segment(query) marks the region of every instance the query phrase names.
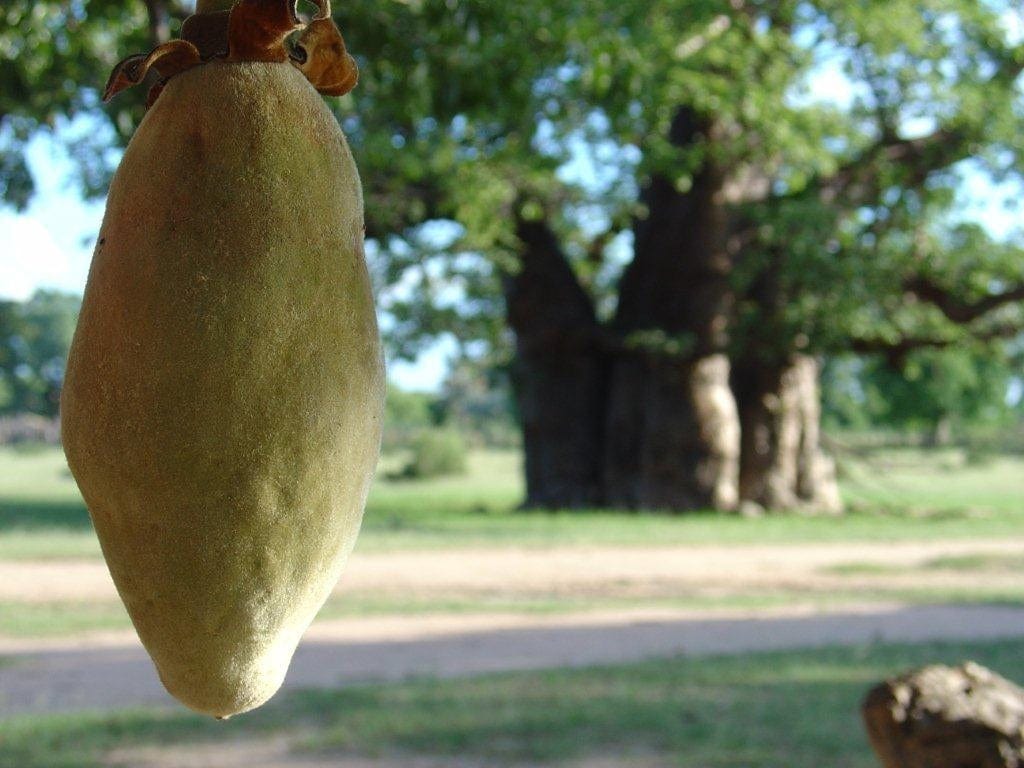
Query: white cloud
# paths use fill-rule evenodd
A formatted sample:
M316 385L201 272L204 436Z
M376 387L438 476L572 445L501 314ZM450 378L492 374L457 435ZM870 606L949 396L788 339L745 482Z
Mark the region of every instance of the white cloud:
M1018 8L1007 9L1001 16L1001 20L1007 32L1009 40L1012 44L1018 44L1024 40L1024 8Z
M31 215L0 211L0 283L0 299L26 300L37 288L53 288L79 293L83 290L89 262L88 254L79 249L73 250L60 247L50 229L35 217Z

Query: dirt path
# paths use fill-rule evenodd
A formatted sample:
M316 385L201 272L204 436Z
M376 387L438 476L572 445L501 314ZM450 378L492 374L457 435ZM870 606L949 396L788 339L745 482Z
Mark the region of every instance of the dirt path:
M106 756L105 765L111 768L252 768L494 768L494 759L486 757L433 757L410 755L367 756L346 754L318 755L296 753L291 739L283 736L269 739L251 739L172 747L158 746L115 750ZM626 763L621 758L588 756L582 759L557 762L558 768L677 768L678 761L630 754ZM503 760L500 764L504 768L541 768L537 762L509 763Z
M733 590L793 585L828 588L840 580L827 569L849 563L914 568L940 557L972 554L1024 556L1024 539L882 543L824 543L655 547L563 547L548 549L492 549L354 554L336 593L387 592L404 595L436 592L582 594L615 584L618 595L660 584L675 587L698 585L705 590L719 585ZM117 595L102 561L0 562L0 601L48 602L117 600ZM933 586L943 579L942 574L929 573L926 578ZM982 574L985 584L1003 578L993 574ZM892 573L883 575L890 582L904 577ZM958 574L960 582L971 577Z
M285 687L335 686L420 675L456 676L496 671L623 662L679 654L730 653L870 641L877 638L910 642L937 639L971 639L1024 636L1024 608L949 606L912 608L880 604L818 612L792 605L783 611L691 610L647 608L588 611L561 616L500 614L426 615L354 618L313 624L296 657ZM792 590L817 590L818 595L873 578L891 584L911 578L934 587L947 577L962 585L973 580L1021 587L1018 573L945 574L913 569L940 557L964 555L1024 556L1024 539L907 543L830 543L671 547L562 547L543 550L496 549L356 554L338 589L338 593L473 594L621 595L688 594L685 590ZM133 632L123 631L56 639L0 639L0 718L27 713L171 704ZM117 600L103 562L0 562L0 601L52 602ZM848 564L902 568L909 570L854 577L829 570Z
M940 639L992 639L1024 636L1024 608L989 606L866 607L834 613L798 614L783 611L748 613L718 611L713 615L674 611L624 611L586 614L570 617L416 617L391 619L388 626L377 620L349 620L318 624L297 651L284 688L336 688L370 681L393 681L415 676L451 677L505 671L618 663L683 654L694 656L884 641L919 642ZM6 663L0 667L0 718L33 713L171 705L172 701L163 690L143 649L130 638L97 647L50 644L49 648L5 648Z

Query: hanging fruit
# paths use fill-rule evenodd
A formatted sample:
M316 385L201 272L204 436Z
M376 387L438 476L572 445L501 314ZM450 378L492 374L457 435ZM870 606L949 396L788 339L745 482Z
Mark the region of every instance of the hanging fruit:
M294 0L199 0L197 12L184 23L181 38L119 63L108 84L106 98L156 72L149 108L114 175L69 359L62 399L62 431L67 460L86 501L114 582L167 690L191 708L222 718L260 706L279 688L301 636L333 589L356 539L379 449L385 382L371 289L363 253L363 207L359 177L344 136L319 93L342 96L355 86L358 72L331 17L327 0L307 25L299 19Z

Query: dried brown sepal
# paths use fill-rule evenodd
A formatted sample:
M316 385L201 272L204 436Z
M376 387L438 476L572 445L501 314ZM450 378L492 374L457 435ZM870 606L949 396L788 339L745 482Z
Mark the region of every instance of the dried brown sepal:
M231 9L228 30L229 51L227 61L256 61L285 62L288 58L285 40L289 34L303 27L296 13L294 0L242 0Z
M177 74L200 64L201 60L198 49L191 43L185 40L174 40L159 46L148 54L140 54L128 57L117 64L111 74L103 93L103 100L107 101L124 89L139 84L146 76L150 69L154 69L164 81Z
M320 93L330 96L342 96L350 92L358 82L358 67L353 57L348 53L340 31L332 20L328 17L315 19L304 29L295 47L304 55L300 59L293 62Z
M195 14L186 18L182 25L180 37L192 43L198 48L201 58L205 61L215 58L226 58L229 52L228 37L228 26L231 10L208 13Z
M192 15L182 25L182 39L165 43L149 53L128 57L115 67L104 92L104 100L108 100L121 91L142 81L151 68L159 72L160 80L150 91L147 107L155 101L169 78L181 72L214 59L236 62L292 62L321 94L339 97L351 91L358 82L358 68L331 16L331 0L314 0L319 11L307 25L303 25L296 12L297 0L239 0L230 10ZM296 30L304 30L296 43L296 54L290 54L285 40Z

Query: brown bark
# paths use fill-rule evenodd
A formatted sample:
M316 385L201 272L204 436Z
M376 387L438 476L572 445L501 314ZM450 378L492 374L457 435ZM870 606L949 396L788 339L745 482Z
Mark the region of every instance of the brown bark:
M729 390L729 361L724 354L732 295L728 278L731 266L725 245L727 224L723 176L709 159L694 177L689 191L680 192L673 180L655 175L642 196L649 214L635 223L635 255L621 282L619 307L614 326L633 353L617 356L612 368L606 433L605 482L608 503L617 506L672 509L731 508L737 500L738 425L734 401ZM714 132L715 128L682 109L674 122L670 139L682 147Z
M724 354L715 354L692 360L651 360L632 356L618 359L613 365L604 467L607 502L610 506L681 511L712 508L729 510L736 505L739 432L737 412L729 384L729 360Z
M520 271L505 278L505 292L509 323L517 335L512 375L523 432L527 491L526 506L546 508L575 508L600 505L604 501L602 475L603 439L607 368L592 302L578 282L553 233L543 222L521 221L516 225L520 244Z
M819 369L816 359L797 353L781 364L773 365L760 360L739 362L734 372L734 389L738 400L741 426L740 495L742 500L770 510L800 510L838 514L842 508L833 461L823 453L820 443L820 396L818 384Z
M929 302L937 308L951 321L958 324L969 324L983 317L987 314L1008 304L1024 302L1024 285L1019 285L984 296L972 302L962 298L927 277L918 275L905 281L904 288L923 300Z

